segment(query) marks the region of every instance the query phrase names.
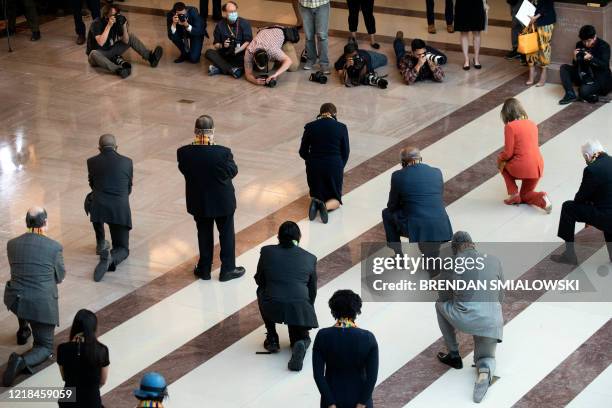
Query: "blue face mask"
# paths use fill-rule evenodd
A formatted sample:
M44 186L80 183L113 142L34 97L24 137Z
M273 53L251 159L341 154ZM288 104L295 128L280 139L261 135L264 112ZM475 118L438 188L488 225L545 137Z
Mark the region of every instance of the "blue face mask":
M228 21L231 23L233 23L237 21L238 17L238 13L236 12L231 12L229 13L228 14Z

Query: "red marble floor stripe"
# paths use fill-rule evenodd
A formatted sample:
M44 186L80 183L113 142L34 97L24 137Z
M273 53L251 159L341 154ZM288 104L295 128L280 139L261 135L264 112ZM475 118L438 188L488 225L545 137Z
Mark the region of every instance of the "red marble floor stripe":
M168 382L172 383L207 361L262 325L256 301L254 301L195 338L126 381L104 396L104 401L111 406L119 406L128 402L130 397L130 390L136 387L141 376L148 371L163 372ZM365 242L383 242L385 238L382 224L378 224L325 257L319 260L317 267L318 273L318 286L321 287L340 275L361 261L361 244ZM446 183L444 188L452 193L445 195L445 204L449 205L498 173L494 161L487 166L481 164L490 162L495 153L464 171ZM564 109L565 113L555 115L540 124L543 140L547 141L569 127L579 119L596 108L576 105ZM569 117L568 121L562 121L558 116ZM415 144L422 147L422 144Z
M409 142L422 149L438 141L468 123L476 119L494 106L501 104L504 100L517 94L524 90L524 75L519 75L451 113L423 129L418 131L380 153L354 167L345 174L343 191L346 194L397 164L398 160L398 151ZM98 336L102 335L152 306L161 300L182 289L194 281L192 270L198 258L194 257L119 299L113 302L96 312L98 319ZM241 255L276 234L278 225L289 219L299 220L305 217L309 203L309 195L303 195L294 201L236 233L236 256ZM57 345L68 340L70 328L66 328L55 335L55 344ZM219 246L214 247L214 268L218 268ZM23 375L16 379L15 385L27 377ZM42 369L54 361L50 360L39 367ZM4 370L4 365L0 367L0 372Z
M512 408L554 408L566 406L570 402L612 363L612 318L595 333L516 403Z

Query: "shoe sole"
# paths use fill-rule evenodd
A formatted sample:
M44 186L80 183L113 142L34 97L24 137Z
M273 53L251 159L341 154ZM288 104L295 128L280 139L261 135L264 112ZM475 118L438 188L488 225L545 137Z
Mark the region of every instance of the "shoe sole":
M292 352L292 356L288 364L288 369L291 371L301 371L303 366L303 361L306 353L306 349L305 345L303 341L298 341L294 346Z
M277 344L276 347L264 347L265 350L271 353L275 353L279 352L280 348Z

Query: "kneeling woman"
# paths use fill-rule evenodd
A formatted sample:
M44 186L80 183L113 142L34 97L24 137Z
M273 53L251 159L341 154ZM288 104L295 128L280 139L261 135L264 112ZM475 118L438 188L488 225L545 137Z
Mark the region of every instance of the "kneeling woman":
M300 156L304 159L306 164L307 182L310 190L311 202L309 210L309 219L313 221L319 211L323 223L328 223L328 211L332 211L340 207L341 202L344 169L349 157L349 142L347 126L336 120L337 110L332 103L326 103L321 106L319 115L316 120L307 124L304 131L299 152Z

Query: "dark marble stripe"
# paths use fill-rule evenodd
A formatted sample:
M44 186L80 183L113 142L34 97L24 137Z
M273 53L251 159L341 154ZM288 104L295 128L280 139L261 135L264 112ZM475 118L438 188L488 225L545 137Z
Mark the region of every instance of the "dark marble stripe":
M566 406L571 401L612 363L612 318L570 355L558 366L518 401L512 408L553 408Z
M127 5L121 5L122 10L131 12L159 16L165 16L166 10L157 8ZM427 41L429 45L446 52L462 52L460 44L431 41ZM495 49L496 48L481 47L480 54L482 55L502 57L506 55L507 50ZM258 28L278 24L278 22L256 20L248 19L253 26ZM330 29L328 35L334 37L341 37L348 38L351 32L344 30L340 30ZM394 42L395 37L391 36L377 34L377 42L390 44ZM369 41L369 36L364 33L357 33L357 39L364 41ZM215 22L210 17L208 21L214 27Z
M104 396L104 402L111 406L119 406L126 403L130 397L130 390L136 387L141 376L148 371L163 372L168 382L172 383L207 361L262 325L257 303L254 301L248 305L132 377ZM365 242L381 242L385 240L383 225L378 224L317 262L318 286L322 287L361 261L361 244ZM450 194L445 195L445 204L450 205L477 186L498 174L494 162L486 166L482 164L491 161L489 156L461 173L446 183L445 188ZM357 175L370 173L368 180L380 174L380 170L397 160L398 144L353 169L353 176L349 177L350 171L345 178L358 185L347 183L350 191L363 183ZM560 133L580 118L587 115L593 108L584 109L584 106L577 106L565 108L565 115L574 120L560 121L556 114L540 125L544 142ZM445 121L440 121L431 126L442 126L444 130L433 131L429 127L410 137L410 143L423 149L456 129ZM491 99L491 104L477 111L473 105L467 111L480 116L498 103ZM498 96L512 89L518 93L519 89L509 85L509 89L498 91ZM467 181L471 187L466 189L461 185Z
M380 6L374 5L374 13L402 16L415 17L426 19L426 12L417 10L408 9L392 7ZM511 20L493 19L489 19L487 23L491 26L511 27ZM330 4L332 8L343 9L348 9L346 2L335 1L331 1ZM445 21L445 15L442 13L435 13L435 20ZM267 0L284 3L292 3L292 0Z

